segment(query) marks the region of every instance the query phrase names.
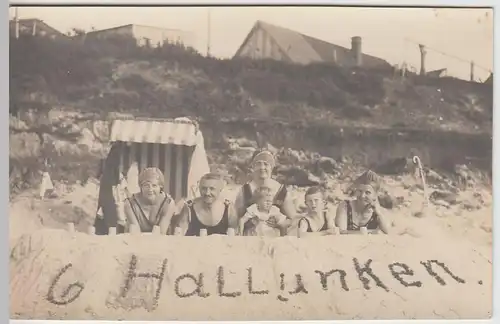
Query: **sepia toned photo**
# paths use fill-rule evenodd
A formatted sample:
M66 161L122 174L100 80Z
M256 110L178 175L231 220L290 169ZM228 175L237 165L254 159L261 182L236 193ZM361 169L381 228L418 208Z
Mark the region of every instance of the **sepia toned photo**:
M21 320L197 320L225 321L294 320L489 319L492 315L493 206L492 179L493 87L493 8L439 8L300 6L122 7L21 6L9 8L9 254L10 318Z

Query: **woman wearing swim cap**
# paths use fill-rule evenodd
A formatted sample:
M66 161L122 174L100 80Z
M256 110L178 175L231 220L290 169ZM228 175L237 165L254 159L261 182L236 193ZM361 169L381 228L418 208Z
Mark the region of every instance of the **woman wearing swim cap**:
M380 189L380 179L378 175L369 170L355 180L351 188L354 192L356 199L351 201L347 200L340 203L337 209L335 222L337 227L342 231L360 231L363 226L368 230L379 230L388 235L391 226L388 220L384 215L383 210L378 201L378 192Z
M166 234L170 225L171 219L175 210L175 202L170 196L163 191L165 182L162 172L157 168L145 168L139 175L139 179L140 192L131 196L124 202L122 208L118 208L123 212L119 212L118 219L118 223L128 229L133 225L137 225L141 232L152 232L154 226L159 226L162 234Z
M257 189L265 185L270 188L273 196L273 205L279 208L281 213L285 215L290 221L295 215L295 210L294 205L289 196L286 186L281 184L275 180L271 178L272 172L276 163L273 153L265 150L255 152L250 166L251 174L251 180L243 185L238 191L234 204L238 218L242 218L248 207L255 203L254 195ZM276 221L275 223L272 218L268 223L269 225L280 229L283 237L290 222L285 222L281 227Z

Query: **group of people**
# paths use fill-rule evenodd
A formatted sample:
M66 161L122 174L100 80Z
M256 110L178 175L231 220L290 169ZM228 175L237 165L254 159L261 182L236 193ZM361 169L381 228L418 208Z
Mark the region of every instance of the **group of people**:
M143 232L152 232L157 225L162 234L174 235L196 236L218 234L225 235L231 230L237 235L275 237L290 235L300 237L330 235L347 232L360 231L364 229L388 234L390 226L378 201L379 182L377 175L368 170L352 184L354 199L341 202L335 209L327 205L324 190L320 187L310 187L305 194L306 213L298 213L286 187L270 177L275 166L275 158L271 152L264 150L254 153L251 164L251 180L239 188L235 201L229 201L221 196L225 183L223 176L215 173L207 173L200 179L199 186L200 196L185 202L179 212L176 203L164 190L165 178L158 168L146 168L139 175L140 192L122 200L116 200L118 215L118 226L122 227L121 232L128 232L133 226Z

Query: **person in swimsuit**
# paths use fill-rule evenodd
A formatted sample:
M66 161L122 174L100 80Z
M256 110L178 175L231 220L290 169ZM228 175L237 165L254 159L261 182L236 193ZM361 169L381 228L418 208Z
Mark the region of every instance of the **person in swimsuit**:
M307 210L307 214L298 220L297 228L297 232L293 230L290 231L292 235L296 233L298 237L316 236L331 235L335 234L334 230L335 224L335 217L331 210L326 207L324 193L320 187L310 187L305 194L305 203Z
M273 226L269 226L267 222L274 217L273 221L280 225L287 221L287 218L280 212L279 208L273 205L273 200L274 196L272 195L271 188L265 186L258 189L255 194L256 203L247 208L245 215L239 219L239 231L240 235L247 236L276 237L280 237L280 229Z
M355 200L346 200L340 203L337 209L335 223L338 228L342 231L360 231L361 227L364 227L368 230L379 230L386 234L389 234L390 224L383 212L378 200L378 192L380 188L380 179L377 174L369 170L360 176L354 183L352 189L354 190Z
M140 190L138 194L133 194L122 202L119 201L118 204L124 204L118 208L118 225L123 227L125 231L129 231L131 225L138 225L141 232L152 232L154 226L159 226L161 234L166 235L173 215L175 211L175 202L170 196L163 191L165 181L162 172L157 168L146 168L140 174L138 178Z
M263 149L262 151L256 151L252 159L251 167L251 181L247 182L238 190L234 204L238 219L242 217L245 214L248 207L255 203L255 199L254 194L257 189L265 184L270 187L273 195L273 205L279 208L281 213L285 215L290 220L294 218L296 212L293 202L290 198L286 186L281 184L275 180L271 178L272 172L276 164L275 159L272 153ZM271 226L280 229L282 235L286 234L286 230L289 223L282 223L283 227L272 219L267 222Z
M221 175L213 173L207 173L200 180L199 188L201 196L186 202L183 207L179 216L180 220L179 225L185 236L200 236L200 230L205 229L208 235L219 234L226 235L229 228L237 229L236 215L233 206L229 201L221 199L220 195L224 185L224 181Z

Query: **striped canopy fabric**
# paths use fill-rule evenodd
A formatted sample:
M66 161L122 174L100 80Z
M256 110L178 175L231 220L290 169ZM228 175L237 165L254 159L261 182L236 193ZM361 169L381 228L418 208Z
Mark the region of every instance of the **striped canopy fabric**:
M119 141L123 142L168 144L192 146L196 145L197 134L198 130L196 123L184 119L178 120L172 120L161 121L155 120L115 120L111 127L110 141L115 142Z
M165 192L170 194L175 200L186 197L188 189L188 178L194 146L148 143L135 143L117 142L115 145L117 152L117 160L113 163L116 169L116 179L118 180L120 172L126 177L128 182L138 180L129 178L131 165L137 166L137 174L148 167L157 167L163 172L165 179ZM138 186L138 183L133 184Z

